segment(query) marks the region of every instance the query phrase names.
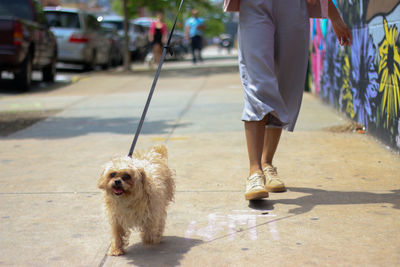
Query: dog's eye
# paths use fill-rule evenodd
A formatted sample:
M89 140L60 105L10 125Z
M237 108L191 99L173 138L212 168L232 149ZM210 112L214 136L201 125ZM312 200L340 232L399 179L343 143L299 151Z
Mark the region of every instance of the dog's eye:
M112 172L110 175L111 178L115 177L116 173L117 172Z
M122 177L123 180L125 181L130 179L132 177L128 174L124 174Z

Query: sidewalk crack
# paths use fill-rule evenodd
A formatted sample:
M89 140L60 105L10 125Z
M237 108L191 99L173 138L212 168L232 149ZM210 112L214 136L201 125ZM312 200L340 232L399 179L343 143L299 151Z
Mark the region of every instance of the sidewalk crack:
M184 116L185 116L192 106L195 100L198 96L200 92L204 89L205 84L206 84L210 74L210 71L208 71L202 83L198 88L199 89L195 90L191 97L189 99L186 105L179 114L177 119L174 122L174 124L172 128L167 136L165 140L165 143L166 145L174 133L179 124Z

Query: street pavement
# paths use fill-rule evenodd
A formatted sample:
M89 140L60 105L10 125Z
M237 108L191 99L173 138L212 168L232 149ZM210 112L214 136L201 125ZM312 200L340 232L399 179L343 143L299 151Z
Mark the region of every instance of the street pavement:
M102 165L114 156L127 154L153 79L154 71L144 64L134 64L131 73L116 71L90 73L65 86L18 95L7 95L0 98L0 111L56 109L60 112L30 127L0 139L0 265L7 266L400 266L400 156L392 152L368 134L328 131L328 127L347 124L347 119L311 94L305 93L298 123L294 133L284 132L275 159L275 164L288 189L286 193L271 193L268 199L252 202L244 200L245 181L248 174L248 161L241 115L243 98L235 55L220 54L214 48L205 52L206 62L194 66L190 61L165 63L137 146L139 150L164 142L169 150L169 164L176 172L176 200L170 205L163 242L156 246L143 246L137 232L132 233L126 255L118 257L107 256L107 251L110 245L109 227L104 210L102 193L96 186Z

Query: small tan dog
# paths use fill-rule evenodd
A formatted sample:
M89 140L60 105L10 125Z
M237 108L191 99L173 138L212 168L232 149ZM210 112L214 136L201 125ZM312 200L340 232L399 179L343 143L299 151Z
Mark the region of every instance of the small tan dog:
M110 250L110 255L116 256L124 254L124 250L127 245L131 228L140 230L142 242L146 244L157 244L161 241L167 214L166 210L169 203L173 200L175 188L175 184L173 179L174 171L169 168L167 164L167 148L163 145L159 146L155 146L145 153L135 153L131 158L127 156L115 158L106 164L98 183L98 187L104 191L106 208L107 209L113 238Z

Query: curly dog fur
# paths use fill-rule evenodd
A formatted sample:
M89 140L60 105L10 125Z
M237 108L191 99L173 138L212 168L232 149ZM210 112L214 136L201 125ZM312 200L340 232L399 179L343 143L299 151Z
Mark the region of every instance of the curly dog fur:
M161 241L164 230L167 213L166 209L168 205L174 199L175 184L173 179L174 173L167 165L167 150L165 146L161 145L153 147L145 153L135 153L131 158L127 156L115 158L105 164L104 169L98 183L98 187L104 191L105 203L111 227L112 241L110 251L110 255L116 256L124 254L128 241L131 228L132 229L140 230L142 242L146 244L157 244Z

